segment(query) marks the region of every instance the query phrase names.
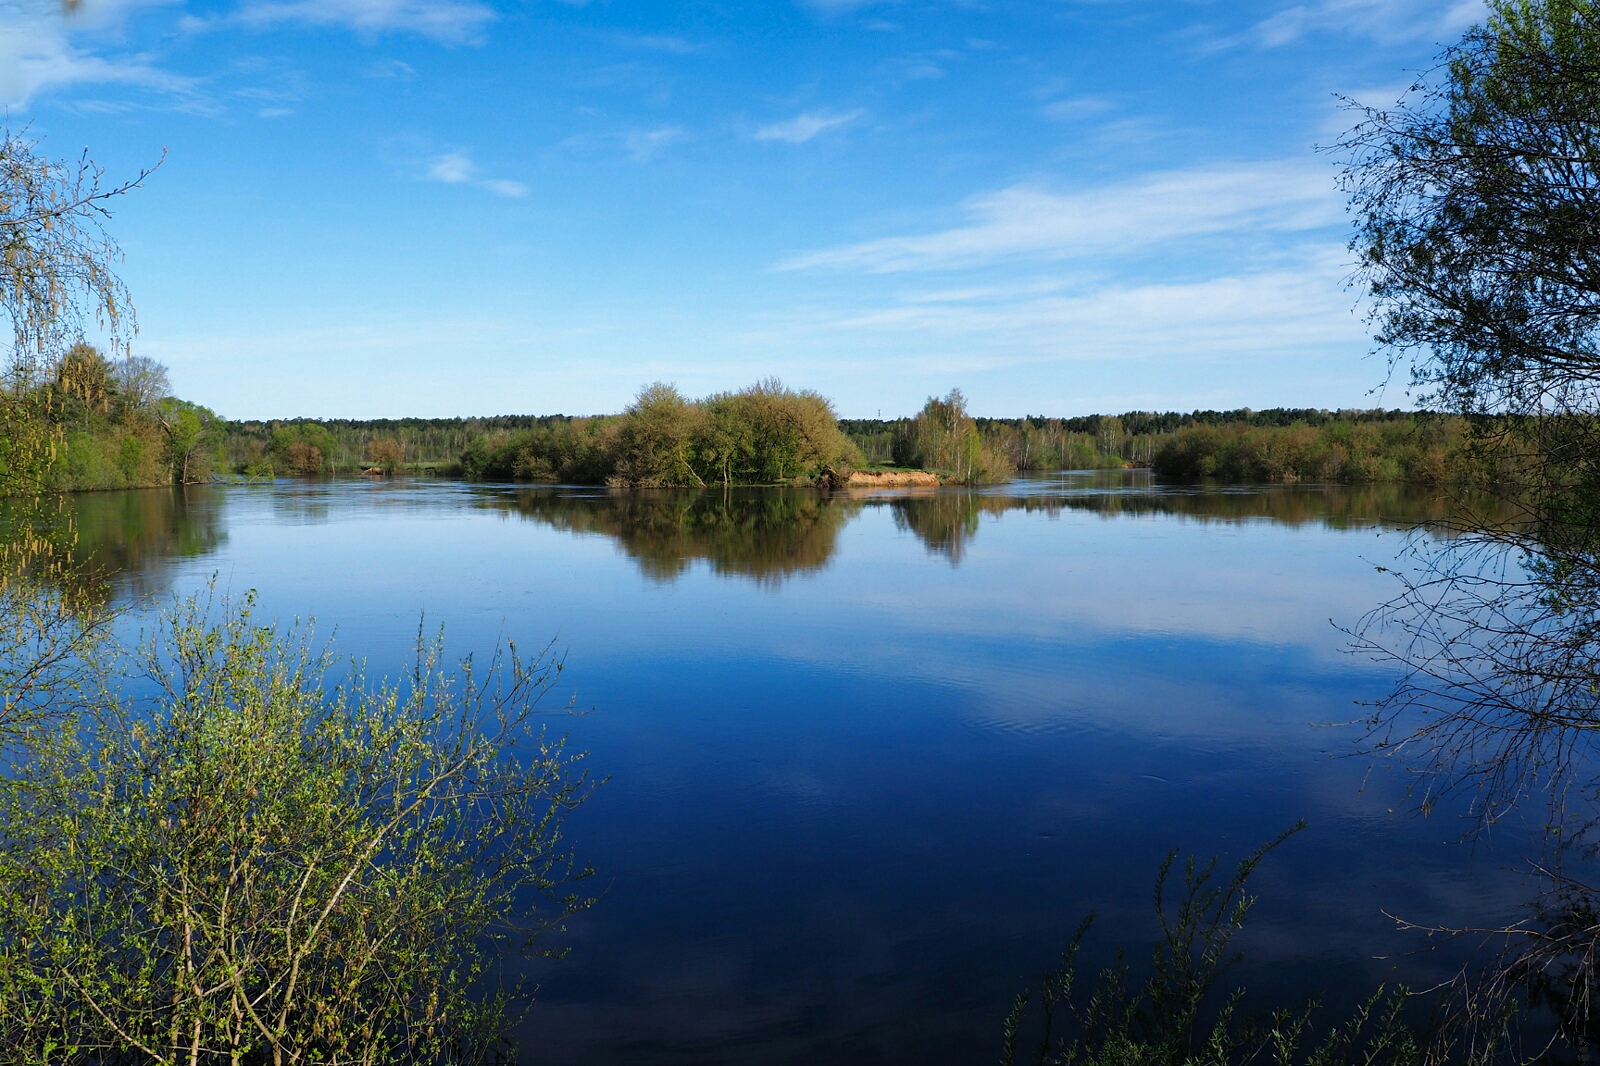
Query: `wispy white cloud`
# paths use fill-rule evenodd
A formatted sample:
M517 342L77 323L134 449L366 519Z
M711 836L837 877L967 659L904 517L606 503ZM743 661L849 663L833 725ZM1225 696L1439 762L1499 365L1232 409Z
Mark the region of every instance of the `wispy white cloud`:
M890 73L900 81L909 81L932 80L942 78L946 75L948 64L961 57L959 53L948 49L917 53L899 57L890 61L886 66Z
M481 187L498 195L509 198L521 198L526 196L530 190L524 183L507 179L485 179L478 183Z
M754 133L756 140L779 141L794 144L807 142L823 133L844 127L854 122L864 114L860 109L845 113L838 113L826 111L807 112L788 120L761 126Z
M800 6L825 15L847 14L855 11L878 6L892 6L900 0L798 0Z
M344 28L365 34L410 33L448 44L474 43L481 40L488 25L498 18L491 6L474 0L252 0L245 4L228 20L252 27L265 28L283 24Z
M703 50L703 45L676 35L642 34L624 34L616 34L612 39L622 46L676 55L688 55Z
M637 163L648 163L671 146L686 139L690 134L682 125L670 124L651 128L598 129L576 133L565 138L556 146L558 150L575 156L600 158L614 157L619 153ZM602 111L596 109L585 112L588 117L602 119L606 116Z
M446 183L465 183L471 180L475 166L463 152L450 152L436 158L429 166L426 175L429 180Z
M623 142L631 158L637 162L648 162L663 149L682 139L685 130L678 126L665 126L649 130L630 131L624 135Z
M466 152L458 150L444 153L428 161L423 174L425 180L448 184L468 184L507 198L520 198L527 195L529 190L523 183L503 178L478 178L476 164Z
M67 13L59 0L0 0L0 106L22 106L39 93L94 85L118 85L148 90L192 110L217 110L214 102L202 98L200 81L164 69L157 55L118 51L116 30L145 8L181 7L183 0L85 0ZM201 33L238 25L260 28L291 24L353 30L364 34L411 33L449 44L476 43L498 15L482 0L247 0L230 14L207 17L179 14L174 23L182 32ZM407 64L395 61L368 71L374 76L409 77L415 73Z
M1017 354L1045 355L1052 359L1122 359L1167 356L1179 349L1185 357L1319 351L1332 344L1360 342L1364 332L1341 282L1346 270L1342 247L1323 247L1267 270L1235 273L1189 282L1114 284L1071 288L1043 283L902 294L894 301L829 320L829 328L848 332L867 331L978 338Z
M966 224L922 235L887 237L796 255L778 264L781 270L828 269L888 272L961 268L1018 258L1059 259L1126 254L1169 242L1221 234L1307 231L1338 223L1344 216L1327 168L1297 161L1217 165L1143 176L1121 184L1079 191L1057 192L1035 185L1017 185L975 197L965 204Z
M814 304L760 321L770 347L857 354L881 376L861 381L874 397L898 386L917 399L945 383L983 381L1007 399L990 398L1000 409L1029 409L1041 396L1095 410L1096 400L1115 401L1110 408L1270 405L1262 398L1356 405L1376 371L1359 365L1370 343L1344 283L1348 270L1344 246L1325 237L1259 264L1233 264L1210 275L1158 281L1145 276L1087 277L1047 269L1012 283L982 272L947 285L902 277L894 288L865 279ZM830 371L844 381L852 373L842 365Z
M1044 104L1041 110L1045 116L1054 120L1066 122L1077 122L1101 117L1117 109L1117 103L1110 98L1102 95L1082 95L1052 100Z
M374 79L408 81L413 80L416 76L416 70L412 65L397 59L386 59L374 62L366 67L364 73L366 77Z
M102 55L82 45L80 38L113 27L138 7L151 6L163 0L105 0L79 9L70 16L63 14L58 3L23 0L0 9L0 105L22 106L39 93L77 86L119 84L182 97L192 96L197 83L159 68L154 58L145 54Z
M1436 38L1441 40L1454 37L1486 14L1485 0L1312 0L1286 6L1255 25L1248 36L1249 42L1268 48L1291 44L1312 33L1329 32L1357 35L1387 42Z

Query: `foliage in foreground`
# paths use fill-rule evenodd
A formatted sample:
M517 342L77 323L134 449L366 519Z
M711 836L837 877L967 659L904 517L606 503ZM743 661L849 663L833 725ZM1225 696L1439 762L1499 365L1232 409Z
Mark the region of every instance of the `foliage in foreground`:
M1154 901L1161 933L1151 960L1149 977L1133 986L1127 966L1118 965L1104 971L1090 988L1081 987L1075 961L1093 916L1082 923L1056 967L1043 978L1036 993L1021 994L1005 1022L1002 1066L1031 1063L1041 1066L1238 1066L1254 1064L1277 1066L1422 1066L1439 1060L1403 1017L1404 991L1379 989L1343 1023L1320 1029L1316 1004L1252 1016L1243 988L1225 991L1224 977L1240 955L1231 945L1256 900L1245 892L1246 882L1266 854L1304 826L1302 822L1244 859L1226 881L1217 881L1217 860L1201 866L1191 856L1182 867L1182 897L1173 905L1166 897L1178 853L1169 853L1158 874Z
M437 644L421 643L415 668L403 682L368 684L357 670L330 688L330 661L305 632L255 625L248 602L213 622L194 601L183 606L149 647L103 685L77 721L19 735L29 749L0 782L0 1060L17 1063L188 1062L479 1062L497 1055L520 995L499 983L498 958L533 947L535 934L584 905L567 887L574 872L559 835L562 818L590 789L573 756L539 727L538 705L560 666L508 652L485 671L441 669ZM124 697L138 670L156 693L145 700Z

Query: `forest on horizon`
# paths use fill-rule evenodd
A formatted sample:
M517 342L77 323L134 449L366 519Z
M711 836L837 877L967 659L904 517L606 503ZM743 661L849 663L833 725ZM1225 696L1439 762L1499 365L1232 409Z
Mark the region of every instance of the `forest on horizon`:
M890 419L839 418L825 396L768 379L743 389L690 401L669 384L648 385L624 411L610 416L512 415L449 418L229 420L172 396L165 367L145 358L112 359L81 345L50 380L37 386L31 412L41 431L58 433L63 444L37 479L46 491L83 491L244 478L370 473L459 477L467 480L693 487L715 484L815 484L856 469L897 468L935 471L946 483L981 484L1005 481L1019 472L1140 467L1173 479L1237 482L1329 482L1492 483L1509 479L1519 462L1460 416L1435 412L1375 409L1275 408L1000 418L972 416L959 389L928 400L921 412Z

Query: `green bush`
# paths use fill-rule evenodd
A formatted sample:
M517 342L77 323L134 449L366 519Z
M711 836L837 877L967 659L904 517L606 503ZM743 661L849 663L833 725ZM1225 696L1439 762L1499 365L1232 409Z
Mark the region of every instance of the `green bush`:
M785 484L817 481L831 470L850 470L862 464L860 451L839 429L837 417L828 401L815 392L790 390L770 378L738 392L718 394L702 401L690 401L669 384L656 383L645 388L621 415L595 418L553 418L521 431L498 430L472 438L459 456L462 475L472 480L553 481L645 487L698 487L710 484Z
M330 678L331 661L306 632L255 625L248 602L215 621L193 600L177 610L156 642L96 691L74 679L90 698L62 728L23 735L28 757L0 779L0 1056L11 1063L192 1062L473 1062L499 1054L510 1013L523 999L483 983L500 954L533 947L536 932L586 904L569 891L573 867L560 842L560 822L590 789L573 756L544 734L537 711L560 665L518 657L514 648L484 671L441 669L438 643L420 643L416 665L404 682L368 684L358 671ZM137 674L154 680L157 696L132 703L119 682Z

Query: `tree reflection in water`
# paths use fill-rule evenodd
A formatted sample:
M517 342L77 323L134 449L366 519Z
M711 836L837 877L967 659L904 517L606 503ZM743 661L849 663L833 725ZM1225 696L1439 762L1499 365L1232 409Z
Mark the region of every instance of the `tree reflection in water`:
M1453 1021L1469 1039L1488 1040L1483 1019L1501 1019L1518 1003L1548 1009L1566 1042L1585 1056L1600 1047L1600 893L1595 876L1600 815L1600 776L1594 756L1600 729L1600 533L1591 520L1573 517L1594 510L1535 491L1504 506L1499 522L1474 521L1451 539L1414 545L1415 568L1398 576L1400 594L1364 619L1354 632L1354 647L1399 669L1394 689L1375 705L1368 721L1370 748L1417 774L1416 795L1424 813L1448 796L1465 797L1472 815L1468 837L1477 837L1515 814L1534 827L1533 852L1525 857L1537 892L1525 913L1474 929L1440 929L1420 920L1401 923L1434 934L1477 937L1484 948L1457 978Z
M727 490L616 490L597 494L534 488L493 498L493 506L569 533L606 535L616 541L650 579L660 582L675 580L697 560L706 560L716 574L749 578L774 587L790 576L826 567L836 550L838 533L860 509L861 503L803 489Z
M68 601L96 607L109 601L114 593L143 598L167 590L173 565L180 560L206 555L219 549L226 539L219 508L219 488L186 486L30 499L26 501L0 500L0 539L11 540L18 535L24 523L38 535L44 552L32 567L47 581L58 586Z
M1058 515L1067 510L1092 513L1108 519L1156 515L1225 523L1264 521L1295 526L1314 524L1337 529L1379 526L1401 530L1422 527L1441 535L1451 534L1460 504L1438 493L1395 485L1361 487L1275 486L1223 491L1182 486L1154 486L1127 476L1109 484L1018 482L999 490L942 489L937 491L830 493L823 490L774 488L683 490L577 490L555 487L534 487L487 495L485 504L565 532L613 538L651 580L669 581L686 572L695 560L706 560L715 573L773 583L828 566L838 547L839 532L855 518L871 509L888 508L898 529L914 535L929 551L959 566L986 516L994 520L1012 511Z

